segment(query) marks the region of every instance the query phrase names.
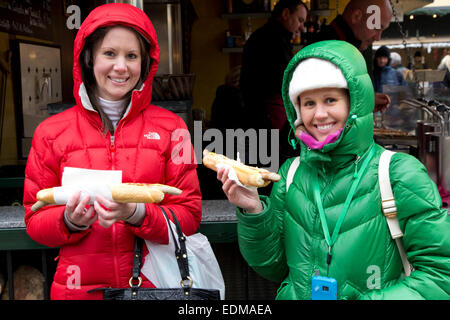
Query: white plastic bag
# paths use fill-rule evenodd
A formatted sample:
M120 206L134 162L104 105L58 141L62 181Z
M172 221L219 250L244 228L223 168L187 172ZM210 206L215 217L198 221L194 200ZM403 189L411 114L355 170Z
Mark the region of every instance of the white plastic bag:
M218 263L207 237L200 233L186 237L186 250L188 255L189 269L190 276L193 281L193 288L211 289L215 289L219 290L221 299L224 300L225 294L225 286L222 274ZM175 256L175 246L172 238L169 232L169 241L168 245L160 244L145 240L149 252L145 259L141 272L158 288L176 288L180 286L181 277L178 265ZM177 234L175 224L170 220L170 225L174 233Z

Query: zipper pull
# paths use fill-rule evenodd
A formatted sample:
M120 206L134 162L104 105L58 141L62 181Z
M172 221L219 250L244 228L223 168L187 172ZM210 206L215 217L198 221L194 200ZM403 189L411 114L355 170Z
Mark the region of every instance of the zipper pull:
M356 179L358 175L358 164L361 158L360 156L357 156L355 163L355 170L353 175L354 176L352 177Z
M346 128L350 128L355 120L357 119L357 115L354 114L350 116L348 123L346 126Z
M113 152L115 151L115 136L111 135L110 140L110 151Z

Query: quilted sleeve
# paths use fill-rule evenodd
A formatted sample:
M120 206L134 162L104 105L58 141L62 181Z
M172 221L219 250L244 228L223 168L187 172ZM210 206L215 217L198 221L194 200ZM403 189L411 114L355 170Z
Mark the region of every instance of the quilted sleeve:
M435 183L430 179L424 166L416 159L406 154L397 153L391 158L390 171L391 183L396 203L400 228L404 234L403 243L409 261L415 269L410 276L404 279L395 285L381 290L372 291L362 298L367 299L450 299L450 217L446 209L441 209L442 202Z
M35 241L41 244L51 247L57 247L76 242L88 234L89 230L75 233L71 233L67 228L63 220L65 206L47 206L35 212L31 212L31 207L36 201L36 193L42 189L54 187L60 185L59 161L58 151L54 149L53 140L49 139L45 131L45 125L43 122L36 130L33 137L32 146L28 158L25 172L24 195L23 202L25 210L25 222L28 235Z
M250 214L243 212L245 211L237 207L238 227L238 239L241 252L244 258L251 267L262 276L270 280L278 282L282 281L288 272L284 247L284 237L283 228L285 208L285 200L286 176L294 157L285 162L280 169L279 173L281 177L280 181L274 184L270 197L260 196L264 208L262 212L258 214Z
M169 148L169 154L165 166L165 184L179 188L183 192L179 195L165 195L163 202L159 205L164 208L171 219L169 208L175 213L179 221L184 234L189 235L195 233L200 226L202 211L201 193L196 169L197 165L193 147L187 133L189 132L184 122L181 118L177 118L177 129L172 134L172 139ZM167 223L160 209L156 204L146 204L146 216L143 222L139 227L129 226L136 235L144 239L160 243L168 243L168 234Z

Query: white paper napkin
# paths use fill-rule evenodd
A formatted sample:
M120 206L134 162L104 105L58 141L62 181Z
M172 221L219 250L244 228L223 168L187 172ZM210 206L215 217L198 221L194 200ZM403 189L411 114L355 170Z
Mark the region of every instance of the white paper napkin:
M77 168L69 167L65 167L63 172L62 183L62 187L54 187L54 199L56 204L66 204L69 198L77 191L81 190L80 200L88 195L90 196L90 204L93 204L98 194L112 201L112 196L110 190L110 186L114 184L118 184L122 183L122 171L118 170L97 170Z
M223 167L229 169L228 176L229 179L235 181L237 185L238 185L245 188L250 190L254 190L257 189L256 187L246 186L241 183L238 179L237 175L234 169L230 165L223 163L219 163L216 165L217 169L219 169ZM239 151L237 154L237 161L240 162L241 162L239 156Z

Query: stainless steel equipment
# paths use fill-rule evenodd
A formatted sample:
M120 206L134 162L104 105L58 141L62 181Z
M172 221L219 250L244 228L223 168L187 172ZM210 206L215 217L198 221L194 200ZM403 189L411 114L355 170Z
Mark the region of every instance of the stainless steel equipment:
M434 167L432 173L432 175L429 170L430 177L434 180L439 187L443 188L447 194L450 190L450 136L444 136L439 133L429 133L430 137L430 145L429 145L431 152L427 152L427 157L429 157L429 165Z
M428 118L423 120L417 121L416 132L419 151L419 159L425 166L431 179L446 192L450 192L450 123L449 119L450 111L450 107L435 100L429 100L422 98L417 99L406 99L401 102L414 107L423 109Z
M399 100L401 104L422 110L422 117L416 121L416 131L418 151L419 158L426 167L430 178L441 188L440 192L446 194L450 193L450 123L449 119L450 109L446 104L437 101L425 99L425 96L430 97L439 97L440 100L450 104L450 90L446 89L440 89L439 86L430 85L430 82L442 81L443 73L438 71L423 71L422 73L415 71L413 58L410 50L408 50L406 35L404 32L397 13L398 7L394 5L392 0L388 0L392 6L394 19L398 26L402 37L402 41L411 65L412 65L411 75L411 79L415 86L414 99L401 97ZM410 116L408 120L412 120Z
M425 146L430 146L430 135L426 133L433 133L437 131L439 132L440 128L439 123L435 122L431 122L426 120L418 120L416 128L417 145L418 151L418 157L421 162L426 165Z

